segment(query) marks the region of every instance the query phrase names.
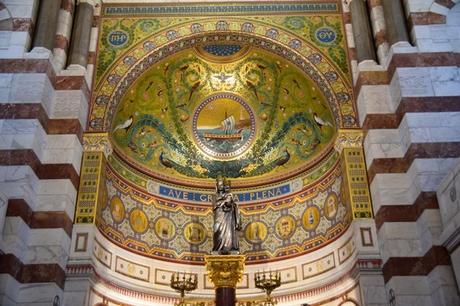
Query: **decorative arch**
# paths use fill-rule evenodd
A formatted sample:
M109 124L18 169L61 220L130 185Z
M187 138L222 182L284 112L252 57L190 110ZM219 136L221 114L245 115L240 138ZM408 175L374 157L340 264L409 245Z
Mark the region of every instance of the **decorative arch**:
M90 113L89 130L94 132L99 131L107 131L116 108L121 98L132 83L145 71L154 64L176 53L207 42L224 43L236 43L249 44L276 54L285 58L309 76L321 89L334 115L337 128L357 128L358 124L356 108L353 101L353 95L350 81L344 73L322 52L318 48L297 35L280 28L270 27L262 23L237 19L233 19L231 24L223 24L219 21L212 25L206 24L207 19L201 24L194 22L185 23L175 28L167 28L144 39L133 46L117 58L96 83ZM213 25L215 29L204 31Z

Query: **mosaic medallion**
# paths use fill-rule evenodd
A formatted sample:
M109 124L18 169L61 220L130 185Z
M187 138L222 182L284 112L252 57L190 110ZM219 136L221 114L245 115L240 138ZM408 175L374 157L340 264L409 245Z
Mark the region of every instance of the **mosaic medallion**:
M333 219L337 213L338 203L338 199L336 194L334 193L330 193L332 194L329 194L325 201L324 206L324 212L325 216L329 219Z
M204 242L206 238L206 233L205 229L203 225L199 223L189 223L185 226L184 231L184 236L187 241L192 244L200 244Z
M296 223L294 217L290 216L291 215L287 215L281 217L277 220L275 225L276 233L280 238L285 239L290 237L294 232Z
M147 230L148 226L148 220L147 216L144 211L138 208L134 208L130 213L130 214L129 218L131 227L135 233L143 233Z
M195 111L193 119L193 135L198 146L205 153L213 158L222 159L228 159L238 156L248 149L255 134L255 118L252 110L246 102L240 97L236 95L228 93L220 93L209 97L200 104Z
M314 206L310 206L312 207L307 208L304 213L302 217L302 223L303 227L307 230L314 230L317 226L319 222L320 218L320 213L318 207Z
M164 217L160 217L155 221L155 225L154 226L155 232L158 237L163 240L171 240L175 235L175 227L173 223L170 219Z
M110 211L114 222L119 223L124 220L125 214L125 208L122 201L118 196L114 196L110 201Z
M249 224L247 226L245 230L245 235L246 239L254 243L259 243L263 242L266 238L268 233L268 229L266 225L262 222L257 221Z

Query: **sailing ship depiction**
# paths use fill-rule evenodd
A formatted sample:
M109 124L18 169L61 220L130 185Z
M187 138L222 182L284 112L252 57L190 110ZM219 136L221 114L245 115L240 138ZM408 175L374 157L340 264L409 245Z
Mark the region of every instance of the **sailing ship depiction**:
M243 128L251 125L250 119L244 119L242 113L240 116L240 120L236 121L233 115L229 116L225 112L225 118L221 121L221 125L220 130L216 133L204 133L203 136L206 140L234 140L238 139L239 140L243 138L242 130Z

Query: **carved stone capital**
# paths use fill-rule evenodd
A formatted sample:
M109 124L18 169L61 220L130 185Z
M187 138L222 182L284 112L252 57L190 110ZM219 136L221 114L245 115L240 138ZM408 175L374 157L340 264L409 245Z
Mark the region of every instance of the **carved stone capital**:
M237 284L241 279L244 269L245 255L210 255L205 257L205 263L207 271L209 272L209 276L215 287L215 288L224 287L228 287L235 288Z
M103 152L106 158L110 155L113 151L111 144L109 140L108 133L85 133L83 136L83 148L85 152Z
M363 146L364 135L364 131L360 129L339 129L338 132L334 147L336 151L340 152L345 148L362 148Z

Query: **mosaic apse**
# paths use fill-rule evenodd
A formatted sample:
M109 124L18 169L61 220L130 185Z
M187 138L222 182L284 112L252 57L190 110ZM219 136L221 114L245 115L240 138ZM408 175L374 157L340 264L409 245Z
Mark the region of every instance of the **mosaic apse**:
M299 3L255 5L246 3L237 4L206 4L143 6L104 6L101 21L94 91L90 111L89 132L109 131L114 153L109 156L106 176L108 200L101 208L97 221L99 228L104 235L121 246L144 255L171 260L201 263L203 257L210 249L210 204L215 176L222 173L231 179L234 192L240 201L244 223L241 246L250 263L287 258L315 250L341 235L350 223L349 208L341 201L342 178L337 154L333 148L337 129L357 127L357 117L352 95L342 19L337 2L312 3Z
M147 71L133 84L119 105L112 124L112 136L117 152L142 171L157 177L169 177L176 182L178 177L202 179L216 178L220 174L233 178L244 178L261 177L269 180L275 171L278 179L285 175L293 175L305 169L331 148L331 141L335 132L334 119L319 88L301 72L282 58L261 50L246 47L241 58L238 52L213 61L219 54L207 59L205 50L189 50L175 54ZM214 45L214 53L223 52L228 45Z

